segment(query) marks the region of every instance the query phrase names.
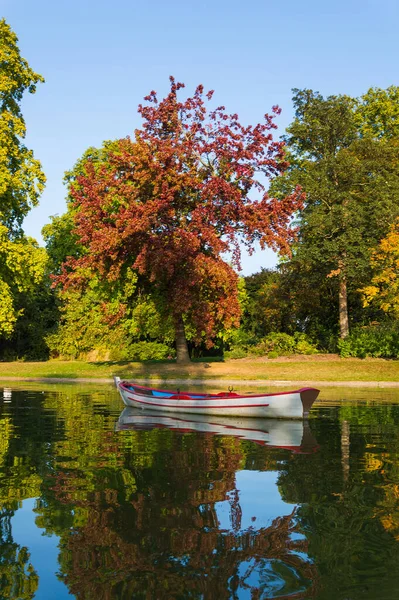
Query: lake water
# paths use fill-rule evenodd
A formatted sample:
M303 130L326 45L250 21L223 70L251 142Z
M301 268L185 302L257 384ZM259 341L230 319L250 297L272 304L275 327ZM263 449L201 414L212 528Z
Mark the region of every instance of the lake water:
M30 598L59 600L70 598L101 600L122 599L238 599L252 600L268 598L338 600L397 600L399 591L399 397L380 391L325 390L308 423L280 421L206 420L124 411L118 394L111 386L83 387L70 385L12 388L0 385L0 598L9 600Z

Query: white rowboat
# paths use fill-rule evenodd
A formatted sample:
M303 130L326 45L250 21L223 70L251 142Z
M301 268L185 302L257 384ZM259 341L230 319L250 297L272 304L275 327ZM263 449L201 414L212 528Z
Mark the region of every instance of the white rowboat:
M193 413L226 416L303 419L308 417L310 409L319 394L319 390L312 388L304 388L294 391L264 394L238 394L232 391L215 394L161 390L141 386L131 382L123 381L116 377L115 382L125 405L130 407L177 413Z

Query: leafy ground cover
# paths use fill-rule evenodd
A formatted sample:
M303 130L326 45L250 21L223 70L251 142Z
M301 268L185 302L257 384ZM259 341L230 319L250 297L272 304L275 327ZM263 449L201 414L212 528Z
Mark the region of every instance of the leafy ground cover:
M276 359L254 358L209 362L200 361L181 366L172 361L154 362L93 362L52 360L45 362L0 362L0 378L12 377L21 378L100 379L108 379L115 375L125 378L168 379L186 379L221 380L238 379L243 380L288 381L399 381L399 361L369 358L365 359L341 358L335 355L318 355L314 356L296 356Z

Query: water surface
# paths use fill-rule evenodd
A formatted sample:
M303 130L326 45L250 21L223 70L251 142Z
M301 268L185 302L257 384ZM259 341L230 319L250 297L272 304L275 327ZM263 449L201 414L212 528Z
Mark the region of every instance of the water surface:
M87 387L66 385L0 387L0 598L80 599L215 599L312 598L324 600L397 599L399 595L399 402L394 392L359 390L326 390L308 423L231 420L188 418L177 420L172 416L124 411L117 393L111 386Z

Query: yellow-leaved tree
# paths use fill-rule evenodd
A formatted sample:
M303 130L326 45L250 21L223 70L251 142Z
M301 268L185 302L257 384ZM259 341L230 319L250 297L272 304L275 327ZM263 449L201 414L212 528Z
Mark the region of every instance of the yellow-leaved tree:
M372 255L371 264L375 272L370 285L365 287L361 290L363 297L363 305L367 306L371 303L373 303L386 313L396 318L399 318L399 218L391 227L387 236L382 239L378 247Z

